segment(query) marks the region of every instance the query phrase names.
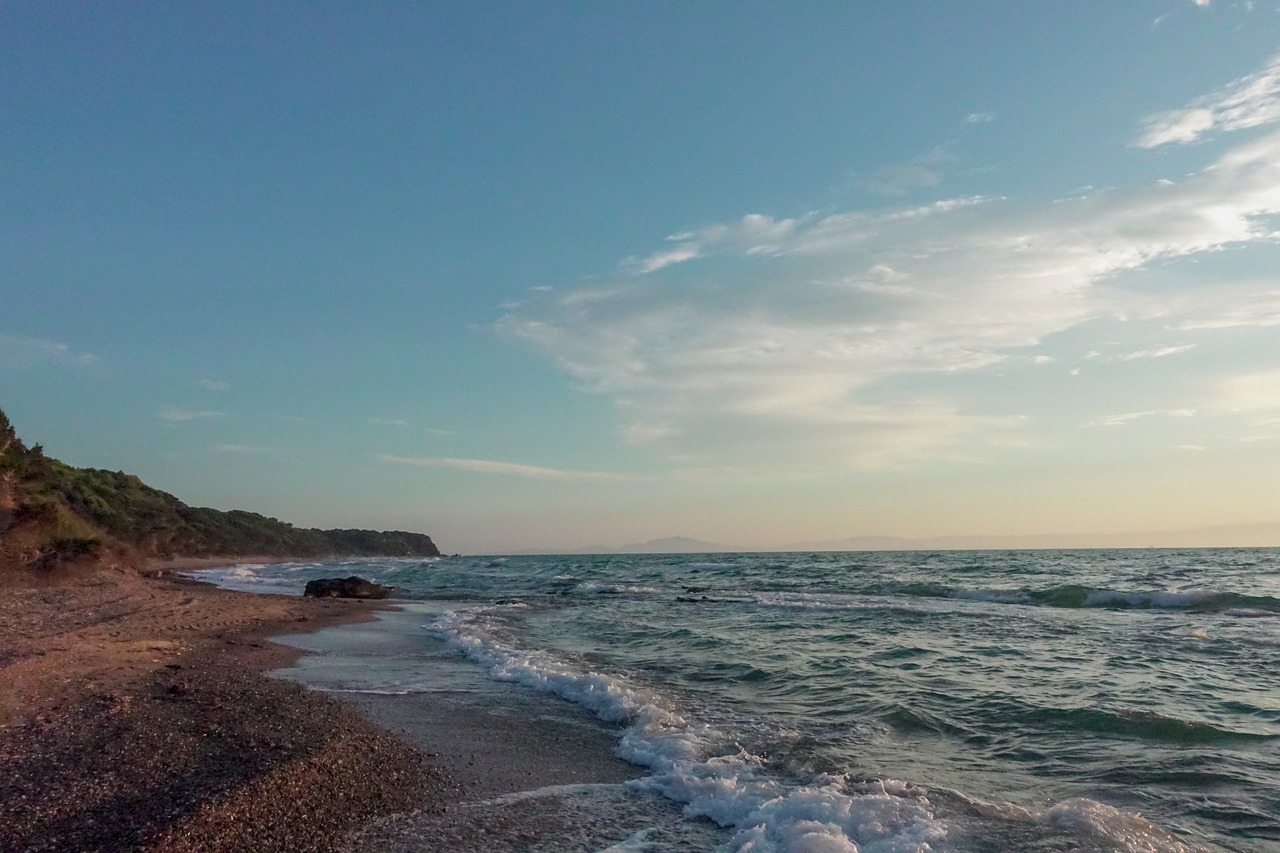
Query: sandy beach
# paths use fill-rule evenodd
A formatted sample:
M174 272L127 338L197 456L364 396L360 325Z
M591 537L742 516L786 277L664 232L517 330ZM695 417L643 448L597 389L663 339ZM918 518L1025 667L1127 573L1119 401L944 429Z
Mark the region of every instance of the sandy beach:
M0 615L0 849L17 851L62 850L330 850L344 833L378 815L448 802L454 789L445 772L430 765L419 752L377 728L351 708L284 681L264 677L261 672L287 664L298 652L267 641L267 636L369 618L371 604L233 593L176 577L153 579L103 573L78 584L5 590Z
M348 702L263 673L290 665L302 652L268 639L370 620L383 604L232 592L174 574L169 564L153 578L104 572L74 584L10 589L0 602L0 851L107 850L191 851L375 849L446 850L600 849L616 828L580 826L564 808L560 827L524 820L517 806L506 820L495 809L468 810L468 805L559 786L607 787L638 775L638 769L611 756L612 736L571 722L477 713L421 697L344 697ZM219 561L179 564L194 569Z

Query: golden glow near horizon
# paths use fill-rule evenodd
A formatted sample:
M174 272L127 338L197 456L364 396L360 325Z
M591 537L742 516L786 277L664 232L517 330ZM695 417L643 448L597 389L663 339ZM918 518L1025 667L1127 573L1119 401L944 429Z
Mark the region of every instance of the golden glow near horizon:
M249 508L302 524L422 529L452 552L610 546L681 534L735 547L781 547L864 536L959 537L977 546L1033 534L1094 534L1075 544L1277 544L1280 534L1243 526L1280 524L1280 244L1280 16L1251 4L1136 2L1110 10L826 8L764 10L747 20L724 9L546 7L541 10L318 10L301 29L290 9L96 9L72 21L48 8L11 9L0 42L7 116L0 132L10 202L0 214L0 281L8 282L0 328L0 401L23 433L74 464L127 469L195 504ZM1113 535L1214 528L1197 534L1119 538Z

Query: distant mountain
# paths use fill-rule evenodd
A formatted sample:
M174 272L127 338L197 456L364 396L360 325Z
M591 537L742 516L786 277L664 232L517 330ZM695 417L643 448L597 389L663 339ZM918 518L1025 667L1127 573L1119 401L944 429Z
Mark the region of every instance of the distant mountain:
M523 549L511 552L515 554L542 555L569 554L633 554L656 553L722 553L742 550L699 539L678 536L661 538L618 546L596 545L566 549Z
M723 552L736 550L716 543L687 537L677 536L653 539L640 543L626 544L610 550L606 553L692 553Z
M45 456L39 444L28 448L18 437L6 416L0 411L0 569L51 570L68 566L137 565L149 558L204 556L438 556L439 552L429 536L419 533L305 529L252 512L191 507L172 495L145 485L137 476L103 470L75 468Z
M1155 531L1132 533L1087 534L972 535L913 538L872 536L794 543L777 550L798 551L956 550L1096 549L1119 548L1268 547L1280 547L1280 523L1211 526L1178 531Z

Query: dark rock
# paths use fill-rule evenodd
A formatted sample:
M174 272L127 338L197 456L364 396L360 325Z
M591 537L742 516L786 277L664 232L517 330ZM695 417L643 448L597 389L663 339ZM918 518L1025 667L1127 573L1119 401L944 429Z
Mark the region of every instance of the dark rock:
M381 599L389 597L394 587L374 583L357 576L352 576L345 578L318 579L307 582L303 595L311 597L328 597L370 599Z

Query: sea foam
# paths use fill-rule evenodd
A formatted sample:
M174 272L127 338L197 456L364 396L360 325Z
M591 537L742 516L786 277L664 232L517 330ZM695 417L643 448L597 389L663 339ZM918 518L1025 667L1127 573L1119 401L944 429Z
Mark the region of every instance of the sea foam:
M818 774L806 781L786 780L771 772L762 758L737 745L726 733L687 718L670 699L613 675L578 669L543 652L518 649L496 639L491 630L503 606L448 610L427 627L497 679L521 684L579 704L606 721L624 725L615 754L650 771L649 775L624 784L637 790L655 793L681 804L689 818L708 818L733 833L726 849L742 853L940 853L947 850L968 851L966 819L949 817L930 801L927 790L893 779L853 782L843 775ZM1102 842L1124 853L1198 853L1205 849L1183 843L1144 818L1086 798L1072 798L1038 813L1014 807L1000 820L1039 827L1049 835L1066 834ZM639 832L611 848L615 852L647 849L645 833Z
M484 628L489 609L447 612L431 628L497 679L515 682L562 697L592 710L603 720L626 725L616 752L623 759L648 768L652 774L627 784L684 803L687 816L708 818L735 831L730 849L755 853L791 850L834 851L873 851L877 853L924 853L948 835L946 823L936 818L924 796L900 796L881 786L876 792L851 795L842 791L843 777L821 776L808 785L787 782L765 771L762 759L743 750L726 751L732 741L714 728L688 720L664 697L604 673L579 671L542 653L517 650L494 640Z

